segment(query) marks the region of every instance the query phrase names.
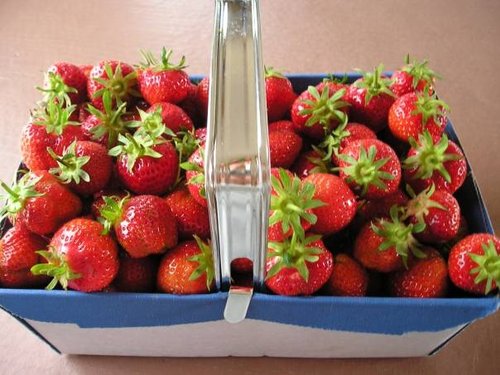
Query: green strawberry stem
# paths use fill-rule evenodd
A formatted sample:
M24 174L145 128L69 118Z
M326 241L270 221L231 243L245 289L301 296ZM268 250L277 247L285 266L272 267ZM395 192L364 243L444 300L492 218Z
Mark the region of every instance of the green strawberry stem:
M375 68L373 72L365 72L361 70L357 69L355 70L362 74L363 78L353 83L354 87L366 89L365 101L365 105L368 105L372 98L380 95L385 94L390 96L395 97L395 94L390 90L390 86L392 82L391 79L382 76L384 69L383 63Z
M424 80L427 84L427 86L432 85L435 79L441 79L440 75L432 70L427 66L428 62L427 60L420 61L414 60L410 62L410 56L408 53L405 57L405 66L401 69L408 73L412 76L412 85L414 89L417 88L419 81Z
M140 51L144 61L139 64L139 68L153 68L153 70L157 72L175 70L181 70L187 67L186 62L185 56L182 56L180 61L176 64L172 64L170 61L173 52L171 49L167 51L164 46L162 49L160 61L149 51Z
M440 124L440 117L444 117L447 111L449 112L450 108L444 101L437 99L436 94L430 95L425 89L423 92L417 93L417 99L415 103L415 108L411 114L414 115L422 115L421 122L425 127L431 117L436 124Z
M56 101L57 102L64 103L64 106L67 107L71 106L71 101L68 93L78 93L77 89L69 86L65 84L61 76L53 72L49 72L46 74L44 87L35 87L40 91L44 93L43 97L43 101L46 102Z
M2 220L6 217L12 218L16 214L21 211L24 207L27 199L42 196L45 194L36 191L35 187L42 177L35 177L30 173L26 173L18 182L9 187L8 185L1 181L0 182L0 186L4 189L7 194L1 197L6 200L4 206L0 209L0 220Z
M488 294L492 289L494 281L498 285L500 285L500 255L498 254L494 243L491 240L487 243L483 243L482 246L484 253L483 255L471 253L468 254L472 261L478 265L469 272L472 276L476 275L473 283L478 284L486 280L485 294Z
M50 147L46 149L50 156L57 162L58 166L57 168L51 168L49 172L57 177L61 181L66 184L73 182L73 181L78 185L82 180L86 182L90 182L90 175L82 168L90 161L90 156L76 156L76 140L69 147L65 149L62 156L57 155Z
M124 135L120 134L118 136L118 140L121 144L118 145L109 150L109 155L117 157L121 155L126 155L127 159L127 168L129 172L132 172L134 165L138 158L144 157L161 158L162 154L152 149L156 145L166 142L163 138L151 139L150 137L139 134L134 135L128 134Z
M285 79L286 77L279 71L269 66L268 68L267 66L264 68L265 72L265 78L273 77Z
M53 290L59 282L65 291L67 289L69 280L77 279L81 277L81 275L72 271L67 262L62 255L56 254L53 248L49 248L49 251L43 250L36 251L36 253L43 257L48 262L38 264L31 267L31 273L35 275L46 275L52 277L51 282L46 287L47 290Z
M319 148L325 151L324 154L323 160L330 161L333 154L338 155L338 153L342 140L350 135L350 131L346 130L347 123L341 123L338 127L327 134L323 141L319 144Z
M166 133L167 127L163 124L163 120L161 114L161 107L157 107L155 111L149 113L138 108L138 110L140 117L140 121L132 121L129 125L129 127L134 128L138 128L135 134L146 135L153 139L158 138L162 136Z
M129 193L125 197L120 199L118 196L103 196L104 205L100 208L99 213L100 216L97 219L104 227L102 235L105 235L109 233L113 225L119 221L122 216L124 204L130 199Z
M140 97L141 95L134 87L137 83L137 73L135 70L124 76L122 70L121 65L119 62L114 71L109 63L104 63L104 71L106 72L107 78L93 78L97 82L104 86L93 94L93 99L102 97L105 92L108 92L113 99L120 103L129 95Z
M447 209L439 203L431 199L431 197L435 191L435 185L431 184L429 187L417 195L409 185L406 186L406 189L411 198L412 198L407 204L404 211L403 220L413 216L420 222L424 222L424 218L429 214L429 209L434 208L440 209L446 211Z
M70 121L70 118L76 107L75 105L71 105L67 106L64 104L55 100L51 100L43 106L36 109L32 115L34 119L33 123L34 125L43 126L48 134L53 134L57 136L61 135L67 126L79 126L80 122Z
M200 239L197 235L193 235L201 252L198 254L188 258L189 261L198 263L198 266L189 277L189 280L194 281L206 273L206 284L208 291L210 291L215 275L215 271L214 267L212 251L210 243L206 243Z

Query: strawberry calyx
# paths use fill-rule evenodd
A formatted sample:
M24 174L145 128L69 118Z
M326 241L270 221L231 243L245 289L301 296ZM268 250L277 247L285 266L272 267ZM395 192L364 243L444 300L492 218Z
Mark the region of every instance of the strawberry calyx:
M395 97L395 94L390 90L390 86L392 82L390 78L384 77L382 76L384 69L384 65L380 64L375 68L373 72L365 72L357 68L356 71L362 74L363 78L353 83L354 87L366 89L365 101L365 105L368 105L372 98L379 95L384 94Z
M200 277L204 274L206 274L206 284L208 291L210 291L215 275L215 271L214 267L212 251L211 247L210 242L206 243L202 240L196 235L192 236L194 237L198 246L201 252L187 259L189 261L198 263L198 267L193 271L189 278L190 281L194 281Z
M63 103L55 100L51 100L35 110L31 115L34 119L33 124L39 126L43 126L48 134L53 134L57 136L61 135L66 127L67 126L79 126L80 124L75 121L70 121L70 117L76 108L75 104L67 106Z
M130 196L128 193L125 197L121 198L117 196L103 196L104 205L99 209L99 216L97 219L103 226L102 236L109 233L113 225L119 221L122 216L124 204L129 200Z
M348 130L346 130L347 123L343 123L329 133L328 133L324 139L319 145L320 149L325 150L323 160L327 161L332 159L332 155L338 155L338 152L341 145L342 140L347 137L351 134Z
M118 134L118 142L121 143L109 150L108 155L117 157L121 155L127 155L127 163L126 163L128 171L131 172L138 158L144 157L146 156L154 158L161 158L163 155L152 148L156 145L166 142L163 138L159 138L153 139L148 136L140 135L142 134L132 135L127 133L126 135Z
M58 167L49 169L49 172L54 175L65 184L68 184L74 181L77 185L82 180L86 182L90 182L90 176L82 167L87 164L90 159L90 156L76 156L76 141L74 141L64 150L63 155L59 156L48 146L47 151L52 158L58 163Z
M186 171L191 171L196 172L187 182L188 184L197 185L201 186L200 195L204 198L206 198L205 181L204 169L199 165L190 161L185 161L187 162L180 163L180 168ZM200 157L202 159L204 159L204 149L201 147L199 147Z
M279 169L279 178L271 174L271 184L273 189L276 194L272 194L270 208L272 213L269 219L269 225L274 225L281 222L283 233L287 233L290 229L302 240L305 236L305 232L300 220L304 220L313 225L317 222L317 217L311 211L312 209L326 205L322 201L313 199L315 191L315 186L311 183L304 183L296 176L290 177L285 169Z
M291 238L287 238L281 242L268 242L268 258L276 258L276 263L271 267L266 276L266 280L271 278L280 272L283 268L295 268L303 279L307 282L309 277L309 271L305 262L314 263L318 261L323 249L316 247L310 245L318 240L322 237L319 235L311 235L301 238L296 234L294 233Z
M409 142L411 146L415 151L415 155L410 156L403 161L402 165L404 169L415 169L416 173L411 177L414 179L424 179L431 178L435 171L439 172L444 179L449 183L451 182L451 176L443 164L448 161L463 159L461 155L450 153L445 153L449 145L448 137L444 133L439 141L436 144L428 130L418 136L418 143L414 138L409 138Z
M485 294L487 294L493 289L493 282L500 286L500 254L498 254L494 244L491 240L487 243L483 243L482 246L484 253L483 255L472 253L467 253L472 261L477 264L477 267L471 269L470 273L472 276L476 275L474 281L476 285L486 280Z
M405 65L401 70L409 74L412 78L412 85L415 90L421 80L425 81L428 86L432 85L435 79L441 79L441 76L427 66L428 62L427 60L418 61L414 59L410 62L410 57L408 53L405 57Z
M31 273L35 275L46 275L52 277L51 282L47 285L45 289L50 290L54 289L58 283L62 286L64 290L67 290L69 280L81 278L81 274L76 273L72 271L67 262L62 255L56 254L53 247L49 247L49 250L40 250L35 252L44 258L48 262L34 265L31 269Z
M330 126L333 122L337 122L340 124L347 124L348 119L346 113L342 109L350 105L345 101L341 100L344 95L345 95L346 89L341 89L330 95L329 87L325 86L320 95L318 89L314 86L309 86L308 91L313 99L311 100L307 99L302 102L308 107L300 111L300 115L306 115L310 116L307 120L305 124L308 128L318 123L325 129L325 133L330 130Z
M45 76L44 87L35 87L44 94L43 99L44 102L56 101L62 103L67 107L71 105L71 101L68 93L77 93L78 90L65 84L61 76L53 72L47 72Z
M192 155L194 151L200 147L200 140L196 136L194 130L181 130L175 134L171 129L167 128L165 133L171 137L179 156L181 163L185 162Z
M161 54L160 61L149 51L141 51L144 61L139 64L139 67L144 69L147 68L152 68L155 72L178 70L182 70L187 67L186 62L185 56L182 56L178 64L174 64L169 61L173 52L171 49L167 50L163 46Z
M269 67L265 66L264 68L265 78L275 77L277 78L286 79L286 78L281 72L277 70L272 67Z
M307 157L307 160L311 162L314 166L309 172L310 173L328 173L334 168L331 164L331 158L329 159L325 157L326 153L322 150L314 145L312 145L312 149L318 154L318 157L310 156Z
M347 177L347 182L353 182L361 188L361 195L365 195L370 186L374 186L380 189L384 189L387 187L383 180L392 180L395 178L391 173L380 170L390 159L389 157L375 160L377 153L377 148L373 145L368 148L368 152L365 147L360 146L360 153L358 159L356 159L350 155L340 154L337 156L348 165L340 168Z
M20 179L10 187L0 180L0 186L5 190L6 194L1 196L5 201L4 206L0 210L0 220L2 220L6 217L11 217L21 211L24 207L27 199L42 196L45 194L38 192L35 188L36 184L41 180L42 176L35 176L30 173L27 173Z
M103 97L104 93L109 93L111 97L117 101L120 105L128 95L132 95L138 97L141 95L134 87L137 83L137 71L132 71L124 77L120 63L117 64L114 71L109 63L104 63L104 70L107 77L93 78L93 80L104 86L93 93L93 99Z
M424 222L419 222L415 224L405 224L402 217L404 209L396 205L393 205L390 210L390 219L380 218L376 224L372 221L371 226L374 233L383 238L383 242L379 246L379 251L384 251L390 248L395 248L397 253L401 256L404 265L408 269L408 258L410 250L417 258L425 258L426 254L420 250L421 246L419 242L415 238L413 234L422 232L426 226Z
M440 119L446 115L446 112L450 110L449 106L443 101L437 98L435 94L430 95L425 89L424 91L417 93L417 99L415 103L415 108L411 114L414 115L421 115L421 123L425 126L430 119L434 120L435 124L439 124L441 123Z
M326 84L328 83L343 84L347 84L348 82L348 78L347 74L345 74L340 78L331 73L330 73L326 76L328 77L323 78L322 82Z
M446 211L448 209L436 201L432 200L431 198L435 191L435 185L431 184L430 186L421 192L417 195L409 185L406 186L406 190L412 199L409 200L404 211L403 220L404 220L410 217L415 217L418 222L424 222L424 218L429 214L429 208L435 208Z
M167 127L163 124L163 120L161 114L161 107L157 107L155 111L151 112L147 112L142 110L138 108L138 112L140 116L140 121L131 121L128 127L134 128L138 128L135 134L146 135L153 139L159 138L166 133Z

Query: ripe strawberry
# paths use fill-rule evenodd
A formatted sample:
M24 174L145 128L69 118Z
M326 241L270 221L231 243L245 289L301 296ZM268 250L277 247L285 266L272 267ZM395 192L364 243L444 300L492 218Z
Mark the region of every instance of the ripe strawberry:
M57 152L61 152L75 140L82 140L85 138L78 123L69 120L75 109L75 106L63 107L63 105L54 101L50 101L45 106L36 110L28 123L23 129L21 139L21 150L23 162L31 170L47 170L57 165L50 155L47 151L48 147Z
M87 78L79 67L73 64L65 62L59 62L49 67L45 76L44 85L40 90L44 93L44 101L48 102L53 100L55 97L58 102L63 103L67 106L84 102L87 97Z
M355 260L348 255L342 253L334 256L334 264L333 271L329 279L325 285L325 290L328 294L338 296L365 296L367 292L369 279L366 270Z
M84 65L79 65L79 68L85 76L87 80L89 79L91 70L92 70L93 66L94 65L88 64L82 64Z
M295 127L291 121L285 120L279 120L281 121L270 122L268 126L268 130L269 134L275 131L290 131L296 133L298 133Z
M98 219L100 216L100 212L102 208L107 204L104 200L104 197L109 197L114 200L118 203L121 199L130 197L130 194L124 190L111 188L111 189L106 188L106 189L100 191L94 194L93 195L93 201L90 208L91 212L93 218Z
M88 95L92 102L93 106L101 110L104 109L103 96L105 92L109 92L113 104L119 105L130 100L131 96L140 96L136 89L137 83L137 74L132 66L120 61L112 60L107 60L100 62L93 67L89 74L89 78L87 84Z
M155 290L156 282L156 276L158 265L158 263L155 258L151 256L142 258L131 258L125 255L119 258L120 264L118 272L113 282L113 284L119 292L152 292Z
M398 189L401 178L401 166L398 157L392 148L385 143L376 139L363 139L354 141L344 148L338 156L340 175L351 187L361 195L368 199L380 198L392 194Z
M420 62L416 60L410 61L409 55L406 55L405 60L405 64L401 69L394 72L391 77L391 91L399 97L411 92L420 92L427 91L430 93L434 92L433 87L436 79L441 77L427 66L428 61L424 60Z
M241 273L251 273L253 270L253 263L250 259L246 258L236 258L238 259L234 259L231 263L231 268L232 272ZM236 284L239 285L241 284Z
M419 245L413 234L423 231L425 225L422 223L406 225L401 219L401 209L397 206L392 206L390 214L390 219L380 218L365 224L358 234L355 240L353 255L365 268L382 272L392 272L397 270L407 263L408 259L412 254L418 257L423 257L424 255L419 249Z
M407 196L402 190L398 189L393 193L378 199L364 201L358 206L357 216L363 224L374 219L381 218L390 218L390 209L395 205L402 207L406 206L408 200Z
M125 136L119 134L118 139L121 144L111 149L108 154L117 157L117 172L119 177L126 189L130 190L137 194L147 194L160 195L165 193L174 185L177 180L179 169L179 161L177 153L174 146L170 143L160 138L153 140L146 136L136 135L132 136L128 134Z
M205 192L204 160L204 149L200 146L189 158L187 162L181 164L180 167L186 171L186 176L187 186L189 191L195 200L202 206L207 207L207 202Z
M186 67L184 55L176 66L169 61L172 54L172 50L167 50L163 47L161 55L161 61L158 61L151 52L143 52L143 56L145 60L141 65L138 75L138 79L140 91L145 100L151 105L160 102L167 102L175 104L179 103L186 99L191 85L188 75L183 69Z
M467 164L464 156L460 148L453 142L448 140L445 134L438 140L434 140L428 132L419 135L418 142L410 139L411 148L408 152L407 157L403 162L404 173L403 178L417 193L434 184L437 190L447 190L452 194L460 188L464 182L467 174Z
M199 111L206 120L208 112L209 93L210 85L208 77L204 77L199 83L197 87L196 98L197 107Z
M195 240L183 242L165 254L161 261L157 276L157 286L159 290L166 293L183 294L197 294L210 292L214 285L214 267L211 246L195 236Z
M178 134L181 130L188 131L193 131L194 127L193 123L189 116L179 107L173 104L164 102L159 102L152 105L147 111L149 113L156 111L160 108L160 111L163 124L173 132Z
M266 98L268 121L271 122L283 119L290 109L297 96L294 91L290 80L281 73L275 70L271 67L265 67L265 80Z
M48 251L36 252L46 259L47 263L37 264L31 268L31 272L36 275L47 275L53 277L52 281L47 285L46 289L53 289L59 282L64 289L70 288L77 291L88 292L100 291L108 286L117 274L119 266L118 249L114 240L108 235L103 234L103 225L95 221L87 219L78 218L65 223L54 235L48 247Z
M30 272L30 268L41 261L41 257L35 251L45 248L49 242L42 237L30 232L23 224L12 227L8 230L0 240L0 286L11 288L23 288L38 287L44 285L47 281L46 277L36 276Z
M277 131L269 131L269 141L270 153L271 167L280 168L278 167L288 168L292 165L302 149L302 138L294 132L283 130Z
M78 116L78 121L80 124L84 122L90 116L90 112L88 110L88 106L91 104L88 102L83 102L77 106Z
M410 260L408 269L401 270L390 276L390 291L391 295L398 297L429 298L435 298L444 297L447 291L448 279L448 274L446 262L437 250L430 248L426 248L421 251L425 254L425 258L414 258Z
M45 235L53 233L64 223L80 214L82 207L80 199L67 188L58 182L58 180L47 171L37 171L27 173L16 183L9 187L2 182L1 185L7 193L5 206L0 209L0 219L7 216L13 224L23 224L32 232L41 235Z
M185 239L191 239L195 235L203 239L210 237L210 231L208 209L196 202L185 186L182 186L171 193L165 198L176 220L180 238Z
M500 239L490 234L484 233L468 235L456 244L451 250L448 260L448 268L451 281L458 287L468 292L476 294L487 294L497 289L500 284Z
M355 215L356 211L356 198L354 194L343 180L335 175L322 173L316 173L310 175L303 180L304 183L313 183L315 190L313 198L326 204L324 206L313 208L312 213L317 216L317 221L311 228L312 232L324 234L331 234L339 231L344 228L351 222Z
M312 174L317 173L329 173L330 167L328 161L323 160L324 156L323 152L321 150L313 148L313 150L306 151L300 154L297 158L293 166L292 165L292 170L299 178L303 179Z
M411 223L422 222L426 224L424 232L416 234L417 239L423 242L435 244L446 242L452 240L458 233L460 222L460 208L456 199L448 192L444 190L435 190L434 184L417 195L410 189L410 194L412 198L408 203L405 210L405 217L409 219Z
M94 142L86 141L74 141L60 156L50 149L49 152L59 166L50 170L62 183L67 184L70 189L78 194L86 196L93 194L105 188L112 174L113 164L112 159L108 154L107 149L102 145Z
M374 72L362 72L363 78L359 79L352 84L347 91L346 100L351 106L350 119L366 125L374 131L377 132L381 130L386 126L387 116L390 108L394 101L395 94L389 88L391 80L382 76L383 70L382 64L375 68Z
M311 295L320 289L327 281L331 275L333 267L333 255L327 250L319 236L315 235L310 235L301 240L297 235L293 235L292 237L281 242L268 242L269 249L266 264L266 272L267 272L265 284L271 291L277 294L290 296L299 295Z
M111 197L103 197L106 204L101 208L99 221L104 225L106 232L113 228L118 242L127 252L133 258L139 258L154 254L160 254L173 247L177 244L178 236L176 221L167 202L163 199L159 197L150 195L141 195L130 198L126 197L119 201L115 198Z
M207 132L207 128L205 127L203 128L199 128L195 130L195 137L199 142L199 144L203 146L205 144L206 140Z

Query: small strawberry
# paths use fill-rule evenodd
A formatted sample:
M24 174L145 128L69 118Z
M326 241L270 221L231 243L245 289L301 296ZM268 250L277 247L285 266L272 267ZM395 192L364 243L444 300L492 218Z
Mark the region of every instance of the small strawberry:
M0 240L0 286L11 288L23 288L38 287L44 285L48 279L42 277L33 275L30 271L31 267L41 261L41 257L35 251L45 248L49 242L42 237L31 232L23 225L16 225L8 230Z
M191 83L187 74L183 69L186 67L185 62L185 57L183 56L177 66L169 62L172 53L172 49L167 51L164 47L161 54L161 61L158 61L151 52L142 52L145 62L140 65L140 69L138 75L138 79L140 91L145 100L151 105L161 102L167 102L175 104L182 102L188 95Z
M320 289L327 281L331 275L333 267L333 255L327 250L319 236L315 235L310 235L301 240L297 235L293 235L292 237L281 242L268 242L269 249L266 264L266 277L265 284L271 291L277 294L290 296L299 295L311 295Z
M196 201L203 206L207 208L207 203L205 191L204 159L204 149L200 146L189 158L187 162L180 164L180 167L186 171L186 178L188 190Z
M209 96L209 91L210 87L209 78L205 77L198 83L196 95L196 99L197 107L199 111L206 120L208 112Z
M386 126L387 116L390 108L394 101L395 94L389 88L391 81L387 78L382 76L383 70L383 65L381 64L371 72L362 72L363 76L352 84L347 91L346 100L351 106L350 119L366 125L374 131L377 132L381 130Z
M60 156L50 149L49 152L57 163L59 167L50 169L50 173L56 176L62 183L67 184L70 189L80 195L89 196L105 188L112 174L113 164L112 159L108 154L107 148L98 143L87 141L75 141L67 148L63 152Z
M362 196L368 199L380 198L392 194L398 189L401 178L401 166L398 157L392 148L385 143L376 139L363 139L354 141L344 148L338 156L340 175L350 186Z
M408 152L407 157L403 162L404 173L403 178L417 193L434 184L437 190L447 190L452 194L460 188L464 182L467 174L467 163L461 149L444 134L440 139L436 140L427 132L419 135L418 141L410 139L411 148Z
M337 176L330 174L320 173L316 173L310 175L303 180L304 183L312 183L315 189L313 198L324 203L323 206L314 208L312 212L317 218L316 222L311 228L312 232L324 234L332 234L339 231L347 226L354 218L356 211L356 198L354 194L343 180Z
M34 275L47 275L53 277L52 281L47 285L46 289L53 289L59 282L64 289L68 288L84 292L92 292L99 291L107 287L112 282L118 271L119 265L117 245L111 237L103 234L103 226L96 221L79 218L65 223L54 235L48 247L48 251L37 251L48 262L37 264L30 269Z
M470 235L461 240L451 249L448 260L448 268L450 278L454 285L468 292L476 294L487 294L497 289L500 284L500 239L491 234L483 233Z
M44 101L48 102L53 100L55 97L58 102L63 103L67 106L84 102L87 98L87 78L79 67L73 64L65 62L58 62L48 68L45 78L43 88L39 88L44 94Z
M411 92L420 92L427 91L431 93L434 91L433 87L436 79L441 77L427 66L428 61L424 60L420 62L416 60L410 61L410 56L406 54L405 61L405 65L400 69L394 72L391 77L392 82L390 87L391 91L399 97Z
M204 242L199 238L195 236L195 240L183 242L165 254L161 261L157 276L157 286L159 290L166 293L181 294L197 294L210 292L214 286L214 276L215 274L211 246Z
M313 150L306 151L300 154L297 158L293 166L292 165L292 170L299 178L303 179L312 174L317 173L327 173L330 171L331 167L327 161L323 160L325 154L320 150L313 147Z
M346 254L340 253L334 257L334 264L333 271L329 279L325 285L325 290L329 295L342 296L365 296L367 292L369 279L366 270L355 260Z
M113 228L118 242L127 252L132 258L139 258L154 254L160 254L173 247L177 244L178 236L176 221L167 202L163 199L159 197L150 195L141 195L130 198L126 197L118 201L115 197L102 197L106 204L101 208L99 221L104 225L105 233Z
M131 258L125 255L120 258L120 266L117 274L113 282L114 287L116 287L117 291L126 292L154 292L156 284L156 276L158 265L157 259L151 256L142 258Z
M448 279L448 274L446 262L437 250L430 248L426 248L421 250L425 254L425 258L414 258L410 260L408 269L401 270L395 273L390 276L390 291L391 295L398 297L429 298L435 298L444 297L447 291Z
M235 258L231 263L231 268L232 272L240 273L251 273L253 270L253 263L250 259L246 258ZM239 285L241 284L236 284Z
M152 105L147 111L149 113L154 112L160 109L161 116L163 124L173 132L178 133L183 130L186 131L193 131L194 127L193 123L189 116L179 107L173 104L164 102L159 102Z
M268 121L271 122L283 119L290 109L297 96L294 91L290 80L281 73L271 67L265 67L265 80L266 98Z
M45 235L53 233L64 223L73 218L79 215L82 209L82 204L79 198L66 187L59 183L58 180L47 171L28 172L16 183L9 187L2 182L1 185L7 193L5 206L0 209L0 219L7 217L14 224L23 224L32 232L41 235Z
M269 141L270 153L271 167L280 168L289 168L294 162L301 150L302 146L302 138L294 132L283 130L269 131Z

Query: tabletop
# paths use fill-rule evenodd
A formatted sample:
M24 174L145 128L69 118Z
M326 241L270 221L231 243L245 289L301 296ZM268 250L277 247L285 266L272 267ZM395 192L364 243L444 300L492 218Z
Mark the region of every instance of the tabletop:
M344 72L355 68L370 69L382 61L389 70L399 68L406 53L430 60L432 67L445 78L437 84L438 93L450 104L453 122L477 179L496 230L500 230L500 201L496 192L500 181L500 160L493 151L500 147L500 77L498 73L500 54L500 2L494 0L477 2L445 0L370 1L296 0L261 0L264 63L293 72ZM11 179L20 159L19 134L39 93L33 87L42 84L42 72L55 61L69 61L81 64L92 64L107 57L137 63L140 49L159 51L162 46L174 49L176 56L186 55L190 74L207 74L209 70L214 0L152 0L134 1L120 0L29 1L1 0L0 5L0 127L2 136L0 143L0 179L7 182ZM328 373L421 373L492 374L500 371L499 349L500 313L473 324L432 357L407 359L317 360L254 358L188 359L76 356L58 355L5 312L0 312L0 373L100 374L165 373L218 373L261 374Z

